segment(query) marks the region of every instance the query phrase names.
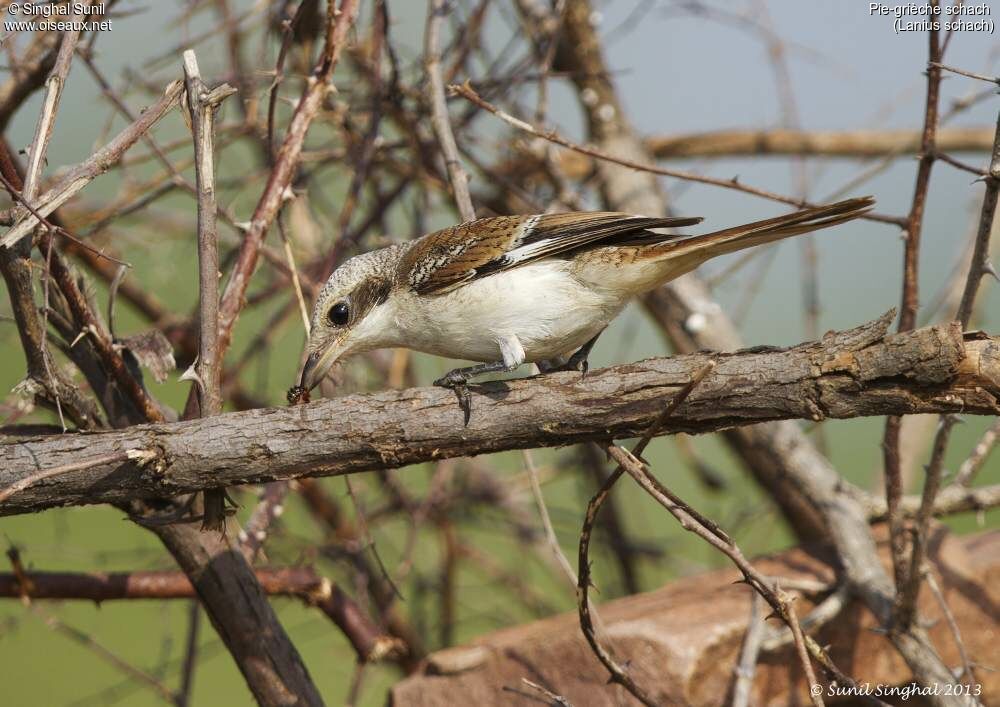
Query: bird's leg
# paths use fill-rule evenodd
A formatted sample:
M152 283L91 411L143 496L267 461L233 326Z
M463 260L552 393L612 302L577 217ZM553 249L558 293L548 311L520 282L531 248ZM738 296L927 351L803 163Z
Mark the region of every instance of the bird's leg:
M498 340L502 357L501 361L484 363L452 370L434 382L434 385L449 388L455 391L464 414L464 420L466 427L471 417L471 397L467 388L468 382L473 378L482 374L513 371L524 362L525 354L522 346L516 336L510 335Z
M599 336L603 333L604 329L602 329L575 352L570 357L564 365L551 369L554 371L575 371L580 370L585 377L589 369L588 357Z

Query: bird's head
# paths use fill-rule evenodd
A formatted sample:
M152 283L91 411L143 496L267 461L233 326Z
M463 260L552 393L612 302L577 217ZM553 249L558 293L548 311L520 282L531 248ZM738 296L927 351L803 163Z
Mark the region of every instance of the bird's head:
M306 345L307 359L302 373L300 386L308 391L318 385L335 362L346 355L383 347L389 322L385 320L388 315L386 304L393 287L393 274L397 248L392 246L351 258L335 270L318 295L311 319L311 332Z

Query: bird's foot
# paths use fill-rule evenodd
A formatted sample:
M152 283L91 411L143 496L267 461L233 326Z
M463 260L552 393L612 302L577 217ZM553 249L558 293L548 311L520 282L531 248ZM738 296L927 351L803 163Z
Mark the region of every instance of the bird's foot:
M569 357L567 361L561 365L553 367L543 372L580 371L582 377L585 377L589 370L589 355L598 338L603 330L588 341Z
M577 371L581 372L581 377L585 377L589 370L588 352L581 349L569 358L566 362L561 365L551 369L552 372Z
M464 424L468 426L471 416L471 395L468 389L468 383L474 377L483 374L514 370L501 360L500 362L486 363L452 370L433 382L435 386L449 388L456 393L460 407L463 412Z
M463 413L464 425L467 427L471 417L471 394L469 393L467 385L468 379L460 373L461 368L450 372L438 380L434 381L435 386L448 388L454 391L458 399L459 405Z

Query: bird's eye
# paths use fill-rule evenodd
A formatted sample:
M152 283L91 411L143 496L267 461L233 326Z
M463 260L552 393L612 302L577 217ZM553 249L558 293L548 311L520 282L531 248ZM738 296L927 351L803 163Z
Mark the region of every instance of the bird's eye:
M342 301L337 303L330 308L327 316L330 323L335 326L343 326L348 323L350 314L348 304Z

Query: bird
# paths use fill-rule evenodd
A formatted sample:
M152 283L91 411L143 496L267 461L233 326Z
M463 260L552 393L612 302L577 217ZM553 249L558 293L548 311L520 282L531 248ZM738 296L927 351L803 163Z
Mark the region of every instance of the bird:
M710 258L844 223L867 213L875 205L872 197L859 197L699 235L657 232L699 224L701 217L650 217L614 212L577 212L487 217L439 230L404 244L395 244L352 257L335 269L316 297L299 385L291 390L308 396L338 359L361 352L398 347L478 364L453 369L434 383L455 390L468 425L471 409L467 383L478 375L513 371L525 363L537 363L542 370L588 370L588 356L598 336L632 299L693 270Z

